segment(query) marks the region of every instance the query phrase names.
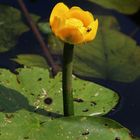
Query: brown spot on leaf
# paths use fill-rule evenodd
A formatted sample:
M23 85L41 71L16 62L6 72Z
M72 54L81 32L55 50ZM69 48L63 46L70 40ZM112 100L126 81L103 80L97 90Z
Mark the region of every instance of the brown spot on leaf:
M89 134L89 131L84 131L86 132L82 132L83 137L84 136Z
M45 99L44 98L44 103L48 105L51 105L53 101L52 98L48 97Z
M20 79L19 81L18 77L16 77L17 83L20 84Z
M122 140L118 137L115 137L115 140Z
M94 101L91 101L91 106L94 106L98 104Z
M33 96L36 94L32 93L30 94Z
M42 121L41 123L40 121L40 125L44 124L45 122L46 121Z
M106 126L108 126L107 122L105 125Z
M12 114L5 114L5 117L8 119L10 119L14 117L14 115Z
M84 102L84 100L80 98L74 98L74 101L80 103Z
M43 79L41 78L40 78L36 81L41 81Z
M88 112L89 110L88 109L84 109L84 110L81 111L83 112Z
M24 139L29 139L29 137L27 136L25 136Z

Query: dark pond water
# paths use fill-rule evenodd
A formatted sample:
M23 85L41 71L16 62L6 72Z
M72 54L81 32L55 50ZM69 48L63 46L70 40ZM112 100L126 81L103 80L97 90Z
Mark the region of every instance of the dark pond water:
M121 99L119 104L115 110L107 115L106 116L115 120L119 122L126 127L131 130L134 135L139 136L140 136L140 106L140 79L128 84L104 80L92 79L88 79L101 84L114 90L119 94ZM14 63L9 61L9 58L14 56L19 53L38 53L42 54L42 52L39 48L34 36L31 32L29 32L25 34L19 39L19 42L16 49L6 53L0 54L0 67L4 67L8 68L13 69L18 65ZM116 16L120 23L122 32L123 32L129 35L134 31L137 27L130 17L119 14L111 10L106 10L96 5L92 5L85 0L78 0L76 1L72 0L64 3L68 3L70 5L80 5L82 8L90 10L90 11L94 11L94 13L101 14L112 14ZM48 0L35 0L31 3L32 2L28 0L24 0L30 12L40 15L42 19L46 19L49 17L51 10L55 4L55 3L59 2L58 0L54 1ZM18 4L16 0L0 0L0 3L4 3L19 8ZM136 40L139 45L140 43L140 31L136 30L133 35L132 37ZM28 38L29 40L26 39Z

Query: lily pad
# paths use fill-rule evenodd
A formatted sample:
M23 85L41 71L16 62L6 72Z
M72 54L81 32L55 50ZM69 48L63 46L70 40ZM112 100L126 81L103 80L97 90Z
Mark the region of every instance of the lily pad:
M18 71L19 75L16 75L7 70L1 69L0 70L0 85L11 89L15 91L15 94L12 90L12 92L8 91L8 92L0 88L1 93L0 102L0 108L6 112L10 112L8 111L11 110L15 111L21 109L19 108L23 108L30 111L31 110L33 111L39 108L42 110L42 109L52 113L55 114L63 115L62 93L61 82L61 73L58 73L56 77L54 78L50 78L48 70L34 67L35 68L27 68L19 69ZM117 104L118 100L118 96L115 92L111 90L94 83L82 80L74 76L73 77L73 91L74 97L75 115L102 115L107 113ZM18 95L16 91L20 93ZM11 108L13 109L8 109Z
M132 14L136 12L140 9L140 1L138 0L133 1L135 0L122 0L124 1L117 0L88 0L94 3L98 4L105 8L112 9L125 14Z
M139 72L140 66L140 48L133 39L128 36L127 36L119 31L119 26L115 18L108 16L98 16L99 22L99 27L96 39L91 42L75 46L74 68L74 73L81 75L85 77L94 77L103 79L107 79L116 81L125 82L131 82L137 79L140 75L140 70ZM63 47L63 43L57 38L53 35L48 36L48 42L51 47L51 50L53 54L62 56Z
M24 110L23 110L13 114L5 114L1 115L0 120L0 127L1 132L0 139L5 140L12 139L19 140L23 139L38 140L53 140L51 139L57 140L61 139L62 140L70 139L71 140L98 140L96 139L105 140L135 140L133 136L129 133L131 132L118 123L110 119L97 117L71 117L63 118L52 120L45 120L38 115L31 113L29 113Z
M13 48L16 45L18 37L24 32L28 31L29 29L27 25L26 26L22 19L21 12L15 8L11 7L12 6L2 5L1 3L0 8L0 52L4 52L9 50ZM38 16L32 15L31 15L36 22L39 18Z
M21 55L17 55L16 58L14 58L10 59L18 63L23 65L31 67L30 66L40 67L44 68L48 68L48 66L47 62L44 57L40 56L41 55L29 54L19 54Z
M132 140L134 139L133 135L132 137L129 130L128 130L118 123L110 119L97 117L66 117L68 118L63 118L52 121L46 128L46 132L49 134L47 138L49 140L51 140L52 138L51 136L52 132L56 132L54 136L53 134L53 139L58 140L60 139L65 140L65 139L76 140L98 140L96 139L103 140Z

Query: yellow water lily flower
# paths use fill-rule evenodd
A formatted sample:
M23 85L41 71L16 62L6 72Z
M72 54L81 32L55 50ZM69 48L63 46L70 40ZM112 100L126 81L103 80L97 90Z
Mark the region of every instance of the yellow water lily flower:
M50 25L52 30L55 35L65 42L72 44L77 44L87 42L92 40L95 38L98 27L98 19L94 20L94 18L92 14L90 12L82 10L80 7L74 6L73 7L69 9L64 3L60 2L61 3L56 4L52 11L51 15L50 16Z

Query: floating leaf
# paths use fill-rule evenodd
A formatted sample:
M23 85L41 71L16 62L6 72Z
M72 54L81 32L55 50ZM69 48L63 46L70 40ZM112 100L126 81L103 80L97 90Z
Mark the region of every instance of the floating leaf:
M62 140L68 139L73 140L112 140L133 140L134 138L134 137L130 135L130 131L129 131L117 122L111 120L111 119L96 117L66 117L68 118L63 118L52 121L46 128L46 133L48 132L49 135L48 135L47 139L50 140L52 139L52 134L53 136L53 139L57 140L61 139ZM55 131L55 135L53 135L53 131L54 133Z
M23 108L30 111L35 111L35 109L40 108L45 110L51 113L56 114L63 114L62 94L61 81L61 73L57 74L57 76L53 79L49 77L49 73L48 70L34 67L36 68L29 68L19 69L18 71L18 75L15 75L8 71L9 70L0 69L0 85L12 89L11 93L9 90L4 91L2 86L2 90L0 87L0 90L0 103L0 108L6 112L10 110L16 111L18 109ZM82 80L74 76L73 77L73 91L74 97L75 115L102 115L107 113L108 112L117 104L118 100L118 95L114 92L113 91L101 86L94 83ZM9 109L9 108L13 108L14 109Z
M119 12L126 14L132 14L136 12L140 9L140 1L138 0L122 0L124 1L116 0L88 0L90 1L100 5L105 8L113 9L118 11Z
M19 139L19 140L23 139L38 140L53 140L51 139L57 140L61 139L62 140L70 139L71 140L86 140L84 139L93 140L98 140L96 139L105 140L136 140L130 135L130 131L123 127L123 126L116 122L106 118L88 117L70 117L52 120L44 119L45 118L40 118L40 116L33 113L29 113L24 110L23 110L13 114L8 113L4 114L1 115L0 120L1 132L0 139L4 140L15 139L13 140Z
M33 66L45 68L48 68L48 65L45 59L46 58L44 58L41 56L33 54L21 54L16 56L18 57L16 58L10 59L20 64L27 66Z
M94 77L113 80L117 81L126 82L131 82L137 79L140 75L140 70L139 72L140 66L140 50L139 46L137 46L135 41L129 37L118 31L119 27L117 22L113 17L105 16L103 17L101 16L97 18L99 18L99 22L100 24L96 39L92 42L76 46L75 47L74 69L74 72L79 75L81 75L85 77ZM48 39L48 41L51 47L53 53L58 55L62 55L63 45L59 40L52 35L50 35Z
M15 46L17 42L18 37L24 32L28 31L29 30L28 26L25 25L22 20L21 12L15 8L5 5L0 5L0 52L4 52L9 50ZM36 22L39 18L38 16L32 15L31 15Z

